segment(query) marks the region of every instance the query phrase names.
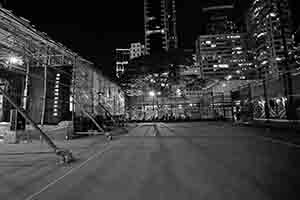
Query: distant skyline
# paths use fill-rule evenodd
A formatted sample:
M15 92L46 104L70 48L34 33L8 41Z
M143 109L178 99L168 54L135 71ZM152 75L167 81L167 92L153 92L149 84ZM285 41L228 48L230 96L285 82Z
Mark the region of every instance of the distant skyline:
M29 20L41 31L48 33L49 36L90 60L101 66L104 72L109 75L114 75L114 52L115 48L126 48L132 42L140 42L144 43L144 19L143 0L131 0L129 4L128 1L106 1L105 4L89 3L71 3L64 1L57 0L41 1L28 0L24 1L16 0L8 0L5 7L13 11L18 16L22 16ZM198 35L202 33L205 20L200 10L210 1L198 0L187 2L176 0L177 18L177 27L179 46L182 48L194 48L195 41ZM236 0L238 7L235 14L240 22L249 1L250 0ZM294 10L294 14L300 8L300 4L299 0L291 0L291 6ZM298 15L294 15L293 18L297 19Z

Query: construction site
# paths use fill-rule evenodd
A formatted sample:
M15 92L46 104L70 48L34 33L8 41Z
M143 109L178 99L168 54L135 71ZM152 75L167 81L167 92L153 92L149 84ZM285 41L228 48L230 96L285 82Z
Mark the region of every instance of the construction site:
M78 134L103 133L110 127L114 127L125 112L125 97L119 86L103 74L99 67L66 47L62 44L53 40L45 33L39 31L27 20L21 17L18 17L8 10L0 7L0 123L0 139L6 143L17 143L24 140L29 141L35 137L39 137L47 142L56 150L49 136L45 132L55 127L64 129L61 134L68 140Z

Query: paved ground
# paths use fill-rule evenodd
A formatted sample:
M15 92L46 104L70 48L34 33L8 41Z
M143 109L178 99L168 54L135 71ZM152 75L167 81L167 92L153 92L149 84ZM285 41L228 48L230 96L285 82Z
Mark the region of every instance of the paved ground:
M101 137L94 137L73 141L68 144L60 143L72 149L80 160L69 166L60 166L56 164L56 158L43 149L38 152L33 152L20 156L12 146L11 155L7 152L7 147L0 147L0 152L5 151L0 157L0 199L52 199L62 200L67 199L111 199L146 200L160 199L164 200L201 199L218 200L223 199L238 200L299 199L300 171L300 155L299 136L295 133L291 133L238 126L234 127L229 124L208 122L200 123L142 124L130 131L128 135L115 137L113 141L108 143Z

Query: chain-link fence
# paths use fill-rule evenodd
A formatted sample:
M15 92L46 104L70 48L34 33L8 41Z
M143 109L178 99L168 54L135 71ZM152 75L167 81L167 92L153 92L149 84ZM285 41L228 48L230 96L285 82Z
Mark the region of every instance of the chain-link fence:
M232 110L231 97L222 93L212 93L208 92L200 96L190 98L154 97L144 97L146 96L131 97L127 102L127 107L126 111L129 120L138 121L180 121L203 120L225 120L232 119Z
M281 74L278 78L266 79L257 81L239 88L236 90L232 91L232 95L234 114L234 119L237 120L247 121L255 119L264 119L287 120L300 120L300 73Z

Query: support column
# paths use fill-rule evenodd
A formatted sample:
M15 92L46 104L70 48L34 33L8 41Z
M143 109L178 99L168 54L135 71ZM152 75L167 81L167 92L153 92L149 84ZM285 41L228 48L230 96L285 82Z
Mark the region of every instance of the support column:
M45 140L49 147L53 149L55 154L59 156L61 156L63 164L64 163L68 163L74 160L74 159L71 152L69 150L63 149L58 148L48 136L47 134L42 131L39 127L28 115L23 109L16 104L4 90L0 87L0 92L15 109L32 125L39 133L41 137Z
M45 120L46 109L47 103L47 90L48 74L48 66L50 63L50 58L48 54L49 54L49 49L47 49L47 52L46 63L42 64L44 65L44 87L43 98L43 102L41 118L41 126L44 126Z

